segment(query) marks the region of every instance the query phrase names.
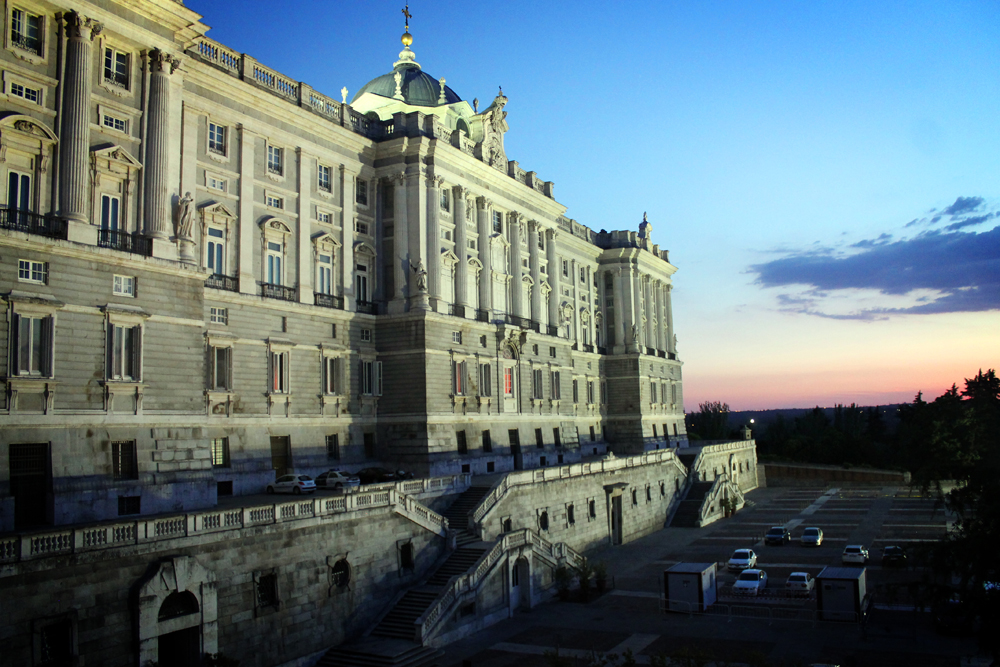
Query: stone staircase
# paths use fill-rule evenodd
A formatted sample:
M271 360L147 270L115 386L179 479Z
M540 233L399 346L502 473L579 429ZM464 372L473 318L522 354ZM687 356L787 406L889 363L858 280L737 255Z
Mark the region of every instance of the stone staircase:
M491 487L485 486L472 486L465 491L441 514L448 519L450 528L457 532L456 544L459 547L479 541L479 537L468 531L468 514L478 506L483 497L490 493Z
M695 482L690 485L684 499L680 503L674 515L670 525L674 527L698 527L701 516L701 508L706 495L711 491L714 482L708 481L704 482Z
M437 660L445 654L439 649L421 646L412 641L376 638L363 640L331 649L316 663L316 667L426 667L437 664Z

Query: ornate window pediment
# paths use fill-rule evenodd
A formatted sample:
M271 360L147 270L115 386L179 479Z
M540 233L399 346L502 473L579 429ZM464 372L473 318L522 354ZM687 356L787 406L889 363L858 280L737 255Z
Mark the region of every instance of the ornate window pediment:
M123 170L127 173L133 170L138 170L142 168L142 164L122 147L118 145L108 145L104 147L92 150L91 153L92 162L96 169L105 169L112 172L122 173Z
M331 251L334 249L340 248L342 244L332 235L327 232L320 232L313 235L311 239L315 247L320 250L326 250Z
M5 137L9 133L22 139L41 142L42 146L50 146L58 141L57 137L52 130L46 127L38 120L29 116L12 112L0 118L0 135Z
M453 266L459 262L459 259L452 250L446 250L442 252L441 258L444 263L449 266Z
M363 254L364 255L369 255L373 258L377 256L374 248L368 243L364 241L359 241L354 244L354 251L355 255Z
M207 222L212 222L221 223L236 219L236 215L223 204L217 202L202 206L200 210L203 217Z
M268 235L276 234L289 236L293 233L288 225L281 220L268 215L259 223L262 230Z
M475 272L478 273L482 271L483 267L482 263L478 259L474 257L469 257L468 262L469 267Z

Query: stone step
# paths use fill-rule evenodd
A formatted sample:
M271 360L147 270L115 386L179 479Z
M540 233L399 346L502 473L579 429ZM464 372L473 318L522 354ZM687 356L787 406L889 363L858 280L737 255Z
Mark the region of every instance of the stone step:
M318 663L316 667L427 667L433 664L443 656L443 651L429 647L423 647L409 640L386 638L369 638L363 641L330 649Z

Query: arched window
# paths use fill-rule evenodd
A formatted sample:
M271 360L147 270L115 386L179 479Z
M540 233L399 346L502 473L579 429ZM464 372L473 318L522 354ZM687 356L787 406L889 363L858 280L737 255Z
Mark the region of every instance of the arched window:
M158 614L158 620L163 621L199 612L199 605L197 599L194 594L188 591L183 591L179 592L174 592L167 596L161 605Z

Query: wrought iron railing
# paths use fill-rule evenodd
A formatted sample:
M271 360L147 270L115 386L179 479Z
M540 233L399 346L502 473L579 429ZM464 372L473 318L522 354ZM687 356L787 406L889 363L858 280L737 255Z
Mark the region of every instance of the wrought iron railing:
M453 316L465 318L465 313L466 307L462 305L454 304L448 304L448 314Z
M662 350L657 350L657 356L661 358L666 358L666 352Z
M261 289L261 294L263 297L293 302L298 301L297 288L274 284L266 283L260 283Z
M378 315L378 303L373 301L365 301L359 299L356 303L356 312L374 315Z
M552 336L559 337L559 327L554 325L549 324L546 325L547 335Z
M46 216L24 210L2 207L0 211L0 228L66 240L67 236L67 225L65 220L50 215Z
M673 352L667 352L665 357L671 360L676 360L676 354Z
M593 353L594 351L594 346L590 344L585 343L582 345L583 351Z
M209 288L235 292L239 292L239 281L238 277L234 277L221 274L214 274L205 280L205 286Z
M505 314L504 318L506 323L525 329L534 331L540 333L540 324L528 318L510 314Z
M344 301L342 296L338 296L316 292L314 295L314 302L316 306L318 306L343 310Z
M480 309L476 309L475 313L477 321L482 322L490 322L490 313L488 310Z
M131 233L120 230L99 229L98 232L98 246L117 250L148 257L152 257L152 252L153 240L143 236L137 232Z
M656 356L656 351L655 349L650 347L646 347L645 350L645 354L649 356Z
M607 349L607 347L601 346L597 346L596 351L597 349L597 353L602 355L606 355L608 354Z

